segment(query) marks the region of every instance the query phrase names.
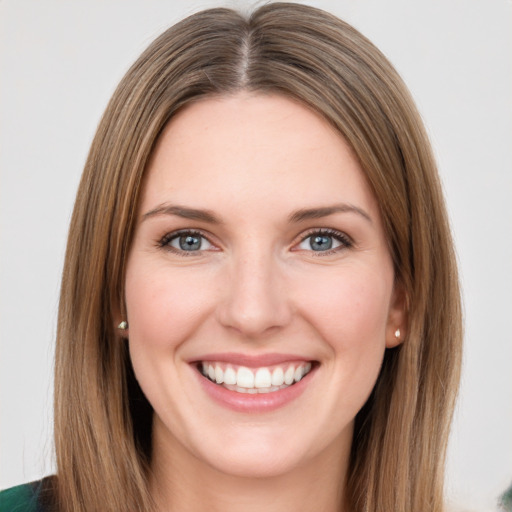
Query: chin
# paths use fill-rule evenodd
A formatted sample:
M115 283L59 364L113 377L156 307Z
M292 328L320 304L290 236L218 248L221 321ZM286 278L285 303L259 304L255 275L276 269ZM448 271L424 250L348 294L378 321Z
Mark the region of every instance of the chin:
M234 477L252 479L258 479L273 478L292 473L296 469L301 465L301 461L295 457L293 458L284 454L281 456L275 453L266 455L256 445L256 449L244 450L233 453L233 450L229 450L220 456L214 458L211 462L212 467L221 473Z
M205 462L219 472L234 477L258 479L272 478L290 475L315 462L315 458L322 458L328 451L337 450L341 437L335 436L334 441L329 435L323 436L317 431L309 432L296 428L280 428L274 424L272 427L252 424L252 428L246 424L244 428L236 429L230 432L226 431L208 440L213 444L200 446L196 444L196 457ZM351 435L352 429L348 429L347 434Z

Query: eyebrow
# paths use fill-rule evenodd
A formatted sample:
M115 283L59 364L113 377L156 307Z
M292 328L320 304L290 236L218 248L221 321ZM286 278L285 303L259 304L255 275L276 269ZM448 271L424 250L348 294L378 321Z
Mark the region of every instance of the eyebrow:
M325 207L302 209L298 210L290 215L289 220L290 223L297 223L306 220L323 218L336 213L354 213L361 216L371 223L373 223L372 219L366 211L356 206L343 203Z
M142 215L142 221L155 216L164 215L172 215L188 219L201 221L212 224L220 225L222 222L212 211L187 207L176 205L162 204ZM347 204L337 204L332 206L302 209L298 210L292 213L287 220L291 223L298 223L306 220L323 218L336 213L356 213L371 223L373 222L370 216L362 209L353 205Z
M161 215L172 215L188 219L201 221L212 224L222 224L221 220L212 212L209 210L198 209L176 205L162 204L142 215L142 221L143 221L149 218Z

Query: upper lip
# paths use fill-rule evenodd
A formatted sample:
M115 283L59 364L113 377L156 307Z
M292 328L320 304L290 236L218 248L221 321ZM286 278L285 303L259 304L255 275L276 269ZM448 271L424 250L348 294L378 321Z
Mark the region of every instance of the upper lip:
M231 363L232 365L251 367L255 368L260 367L271 366L291 362L304 362L313 361L311 358L305 357L295 354L275 353L271 353L256 355L252 355L236 353L212 353L202 355L189 361L191 363L196 363L205 361Z

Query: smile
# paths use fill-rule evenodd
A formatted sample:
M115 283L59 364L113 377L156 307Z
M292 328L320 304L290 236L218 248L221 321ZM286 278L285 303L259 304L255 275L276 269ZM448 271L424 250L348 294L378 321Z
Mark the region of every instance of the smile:
M202 375L214 383L229 390L239 393L260 394L271 393L285 389L293 385L298 382L311 371L312 366L311 362L294 362L266 367L251 368L244 366L207 361L203 361L197 366Z

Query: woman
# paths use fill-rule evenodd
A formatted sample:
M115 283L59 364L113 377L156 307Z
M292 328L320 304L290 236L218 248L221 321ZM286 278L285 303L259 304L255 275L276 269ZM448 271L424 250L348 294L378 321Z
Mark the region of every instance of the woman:
M448 431L459 375L461 332L459 289L450 234L435 166L424 129L405 86L381 53L354 29L330 15L310 7L275 3L256 10L248 20L231 10L210 10L194 15L166 31L144 52L119 85L98 128L80 185L71 226L62 284L56 354L55 425L58 477L41 482L34 497L30 488L17 489L47 510L132 510L259 509L442 511L443 464Z

